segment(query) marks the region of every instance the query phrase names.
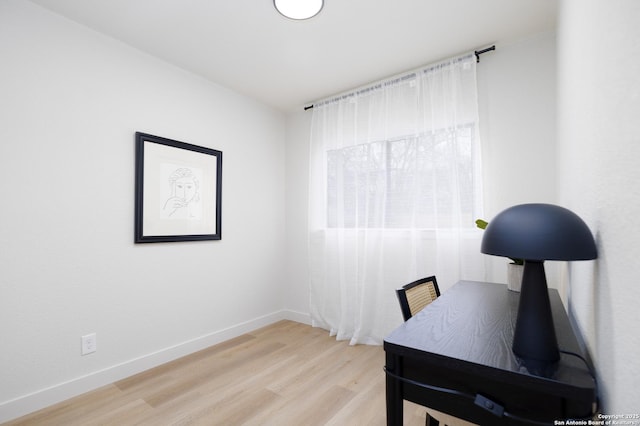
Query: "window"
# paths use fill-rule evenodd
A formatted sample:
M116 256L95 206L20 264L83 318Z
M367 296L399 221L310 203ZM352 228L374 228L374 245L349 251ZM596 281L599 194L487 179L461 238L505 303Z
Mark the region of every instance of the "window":
M457 227L452 218L461 217L462 225L472 227L474 219L475 191L476 187L473 154L474 125L464 125L418 137L408 137L362 144L328 151L327 156L327 227L332 228L413 228L428 229Z

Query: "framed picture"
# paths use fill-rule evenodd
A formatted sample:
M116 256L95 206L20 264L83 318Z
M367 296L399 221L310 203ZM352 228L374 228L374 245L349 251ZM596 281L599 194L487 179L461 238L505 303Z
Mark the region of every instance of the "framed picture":
M135 134L136 143L135 204L135 243L217 240L221 240L221 202L222 152L217 150L138 132Z

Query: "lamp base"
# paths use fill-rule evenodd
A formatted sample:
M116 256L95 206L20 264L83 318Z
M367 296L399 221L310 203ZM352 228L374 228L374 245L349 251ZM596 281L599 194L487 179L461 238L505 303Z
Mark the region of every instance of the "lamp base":
M525 260L520 297L512 350L531 374L548 375L560 358L549 298L543 261L533 261Z

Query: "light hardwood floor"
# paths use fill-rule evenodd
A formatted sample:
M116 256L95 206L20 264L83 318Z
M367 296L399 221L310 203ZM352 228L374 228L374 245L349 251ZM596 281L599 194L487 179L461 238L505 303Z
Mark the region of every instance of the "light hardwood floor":
M325 331L295 322L282 321L147 371L13 421L7 425L231 425L385 425L384 351L382 347L359 345L350 347L347 342L338 342ZM405 401L405 425L425 425L425 408Z

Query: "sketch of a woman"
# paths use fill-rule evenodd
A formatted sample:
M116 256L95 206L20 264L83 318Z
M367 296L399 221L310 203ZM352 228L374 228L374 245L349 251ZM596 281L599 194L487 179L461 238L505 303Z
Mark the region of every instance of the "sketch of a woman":
M187 218L196 218L195 204L199 202L200 198L199 193L199 182L190 168L178 168L169 176L170 192L170 196L164 204L164 210L166 217L176 218L174 217Z

